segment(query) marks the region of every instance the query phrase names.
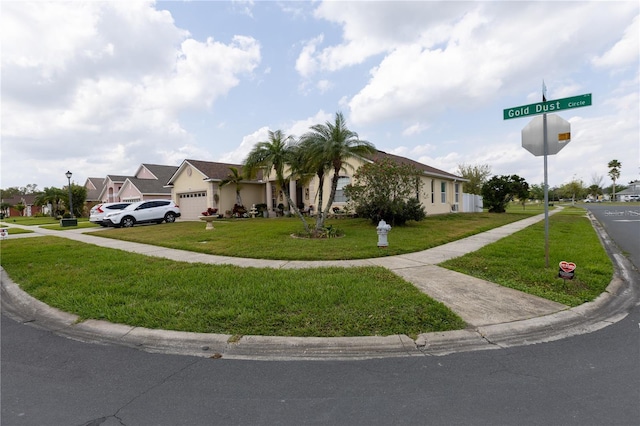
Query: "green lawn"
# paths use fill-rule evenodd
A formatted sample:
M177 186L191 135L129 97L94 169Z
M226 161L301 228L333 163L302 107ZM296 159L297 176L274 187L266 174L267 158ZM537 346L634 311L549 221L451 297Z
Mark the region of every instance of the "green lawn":
M544 221L540 222L504 239L461 257L444 262L441 266L525 292L572 306L576 306L593 299L603 292L611 280L613 273L613 267L610 260L583 209L569 207L549 218L549 268L545 268ZM574 262L577 266L574 279L566 281L557 277L560 261Z
M15 224L25 226L40 226L47 229L60 230L66 230L82 228L95 227L99 226L88 221L88 218L77 218L78 222L78 226L64 227L60 227L60 220L58 219L46 216L40 216L22 217L20 216L14 217L13 216L0 220L0 222L10 225ZM13 228L14 231L19 228Z
M465 326L462 320L443 305L422 294L412 285L383 268L316 268L300 270L265 269L182 263L88 245L56 237L40 237L37 244L25 239L5 240L1 243L2 254L0 261L11 277L29 293L48 304L80 316L145 327L236 335L341 336L406 334L413 337L425 332L459 329ZM389 235L390 249L377 249L375 227L363 220L337 220L328 222L344 230L345 236L337 239L307 240L290 237L302 227L295 218L219 221L214 231L206 231L203 222L187 222L108 230L94 234L201 252L236 256L290 259L334 259L371 257L417 251L470 235L541 212L528 208L523 213L518 207L507 214L460 214L430 217L422 223L392 229ZM591 300L603 291L613 275L612 265L582 209L568 208L550 218L550 268L544 268L544 226L542 222L466 256L446 262L442 266L573 306ZM557 278L557 263L563 260L577 263L576 277L572 282Z
M299 218L245 219L222 219L214 222L215 230L206 231L204 222L179 222L168 224L111 229L93 235L209 254L251 258L301 260L335 260L358 259L396 255L420 251L504 225L541 212L543 210L528 209L523 211L519 208L510 213L500 215L485 213L459 214L432 216L420 222L410 222L405 226L392 228L388 236L389 248L381 249L377 247L378 237L375 226L365 219L329 219L326 224L344 232L344 237L325 239L303 239L291 236L304 230Z
M43 225L50 224L54 224L59 223L59 220L51 217L45 216L24 216L26 217L18 216L12 216L10 217L6 217L0 221L1 222L9 224L15 224L29 226Z
M0 227L5 228L8 230L8 234L13 235L27 233L33 233L34 231L26 229L8 226L0 225Z
M423 294L412 285L384 268L378 267L348 268L320 268L297 270L264 269L176 262L84 244L56 237L40 237L37 244L24 240L6 240L2 242L2 265L10 276L26 291L43 302L86 319L91 318L143 327L238 335L316 336L320 337L406 334L415 338L420 333L464 328L464 322L446 307Z

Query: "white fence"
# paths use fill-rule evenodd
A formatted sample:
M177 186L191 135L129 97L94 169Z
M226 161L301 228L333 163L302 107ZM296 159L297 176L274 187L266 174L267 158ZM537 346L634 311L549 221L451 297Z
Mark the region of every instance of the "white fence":
M461 212L483 212L483 200L482 196L478 195L463 193L462 196L462 200L463 200Z

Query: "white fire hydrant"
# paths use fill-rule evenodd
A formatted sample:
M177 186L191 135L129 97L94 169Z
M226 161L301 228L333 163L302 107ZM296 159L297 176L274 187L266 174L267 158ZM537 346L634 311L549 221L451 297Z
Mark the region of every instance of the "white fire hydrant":
M387 224L384 220L380 220L380 221L376 229L377 229L378 239L378 247L380 247L384 248L388 247L387 235L390 230L391 230L391 226Z

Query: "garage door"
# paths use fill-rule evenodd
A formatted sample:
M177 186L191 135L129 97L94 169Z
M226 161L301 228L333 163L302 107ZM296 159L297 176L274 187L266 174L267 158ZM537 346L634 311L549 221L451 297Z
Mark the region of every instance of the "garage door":
M206 192L195 192L189 193L178 194L178 203L181 214L181 219L186 220L197 220L203 211L207 211L207 196Z

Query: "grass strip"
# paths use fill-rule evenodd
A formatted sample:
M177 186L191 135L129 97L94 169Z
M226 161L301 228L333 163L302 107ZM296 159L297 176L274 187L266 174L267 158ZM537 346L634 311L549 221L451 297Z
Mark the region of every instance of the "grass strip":
M15 282L33 296L51 306L77 315L83 319L98 319L135 326L172 330L243 335L315 336L321 337L407 334L414 338L421 333L465 328L464 322L444 305L423 294L412 285L382 267L344 268L320 268L296 270L283 270L182 263L98 247L56 237L39 237L38 244L20 239L2 241L2 265Z
M605 290L613 275L613 267L609 258L583 209L575 208L567 208L549 218L549 268L545 267L544 221L540 222L472 253L441 263L440 266L531 294L571 306L576 306L594 299ZM560 261L574 262L577 266L573 280L558 279L558 265Z
M528 208L527 210L504 214L472 213L431 216L420 222L410 222L405 226L393 227L388 236L389 246L383 250L377 247L378 238L375 225L364 219L329 219L326 224L342 230L345 235L339 238L321 239L309 239L293 238L292 235L303 230L298 218L244 219L222 219L214 222L215 230L205 231L205 223L188 221L160 225L138 226L133 228L111 229L99 232L92 235L208 254L249 258L301 260L336 260L359 259L388 256L410 253L427 249L479 233L541 213L542 209Z

